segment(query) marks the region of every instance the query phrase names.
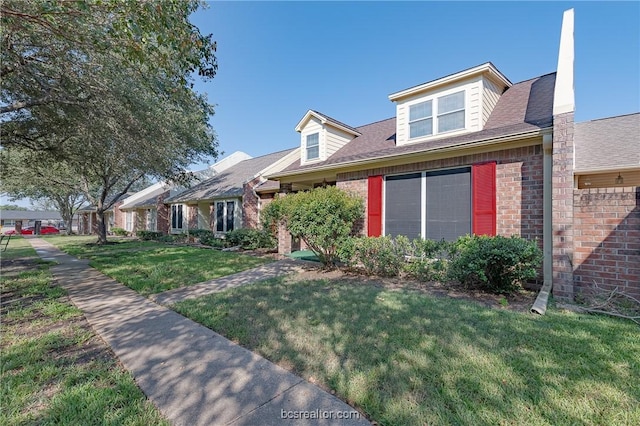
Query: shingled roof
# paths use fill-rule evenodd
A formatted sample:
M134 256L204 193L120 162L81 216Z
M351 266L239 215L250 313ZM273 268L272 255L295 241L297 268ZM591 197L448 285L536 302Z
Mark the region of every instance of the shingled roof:
M261 171L285 157L297 148L295 148L245 160L196 185L173 197L167 199L165 203L172 203L193 202L218 198L239 197L243 196L243 188L244 184L251 180Z
M640 113L631 114L577 123L574 130L576 171L615 170L623 168L640 168Z
M421 152L426 152L451 147L468 145L487 140L539 130L553 125L553 95L555 83L555 72L515 84L504 92L496 105L483 130L452 137L437 139L430 141L399 146L395 145L396 119L392 118L376 122L355 128L362 135L355 138L323 162L303 165L298 161L274 176L290 174L325 167L338 167L343 164Z

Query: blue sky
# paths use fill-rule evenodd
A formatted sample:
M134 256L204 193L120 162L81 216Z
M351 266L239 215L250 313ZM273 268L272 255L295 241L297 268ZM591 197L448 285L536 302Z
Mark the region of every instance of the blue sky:
M392 117L396 112L388 97L391 93L490 61L514 83L556 71L563 10L575 8L575 66L576 122L640 111L640 2L268 2L216 1L208 3L208 8L193 15L192 22L218 42L219 74L209 82L196 81L196 89L216 105L216 113L211 122L217 134L220 148L226 155L238 150L257 156L297 146L300 139L294 128L308 109L315 109L354 127ZM197 164L194 169L203 168L207 164ZM0 203L8 203L4 196Z
M490 61L514 83L556 71L563 10L575 8L575 66L576 122L640 111L640 2L227 2L214 1L191 18L203 33L211 33L218 44L219 73L211 82L196 84L196 90L208 94L209 101L216 105L216 114L211 121L217 133L221 150L227 155L237 150L256 156L296 146L300 140L294 128L308 109L315 109L349 125L357 126L392 117L396 112L388 94Z

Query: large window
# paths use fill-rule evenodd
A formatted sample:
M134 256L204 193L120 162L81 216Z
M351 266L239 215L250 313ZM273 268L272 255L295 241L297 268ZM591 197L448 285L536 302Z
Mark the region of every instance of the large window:
M157 211L154 207L154 209L148 209L147 211L146 220L147 218L146 229L149 231L156 231L157 229Z
M444 239L452 242L460 236L471 233L471 180L470 167L442 171L417 173L395 176L389 176L385 178L384 225L384 234L393 236L404 235L411 239L420 237L438 240Z
M412 139L466 128L465 127L465 91L458 92L421 102L409 106L409 138ZM438 112L434 120L434 111Z
M129 211L128 210L125 214L125 230L130 232L133 231L133 212Z
M231 231L235 229L236 203L235 201L217 201L215 204L215 232L227 232Z
M171 205L171 226L173 230L183 230L183 205L179 204Z
M315 133L313 134L307 135L306 140L306 159L308 160L319 159L319 133Z

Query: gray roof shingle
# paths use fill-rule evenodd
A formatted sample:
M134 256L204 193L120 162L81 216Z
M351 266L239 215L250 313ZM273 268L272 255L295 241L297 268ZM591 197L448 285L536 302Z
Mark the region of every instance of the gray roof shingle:
M418 143L399 146L395 144L396 119L392 118L357 127L361 135L353 139L324 162L303 166L298 160L283 171L285 174L328 166L399 155L422 152L468 144L499 137L550 127L553 122L553 95L555 83L555 72L515 84L504 92L496 105L483 130L462 135Z
M164 202L171 203L193 202L203 200L209 200L217 198L236 197L241 197L243 193L243 185L254 177L257 173L278 161L296 149L290 149L242 161L237 164L206 180L186 190L175 196L169 198Z
M603 170L614 170L622 168L635 167L640 168L640 113L631 114L577 123L574 130L576 171Z

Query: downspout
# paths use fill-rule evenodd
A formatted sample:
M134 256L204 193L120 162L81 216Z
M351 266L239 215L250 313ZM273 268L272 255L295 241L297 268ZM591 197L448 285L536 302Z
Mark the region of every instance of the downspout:
M535 301L529 312L544 315L546 311L549 295L551 291L553 282L553 251L552 218L552 193L553 137L551 133L543 135L543 281L543 285Z

